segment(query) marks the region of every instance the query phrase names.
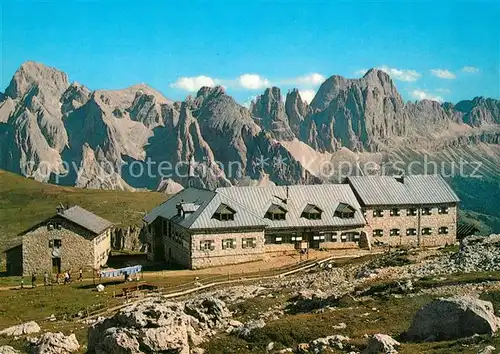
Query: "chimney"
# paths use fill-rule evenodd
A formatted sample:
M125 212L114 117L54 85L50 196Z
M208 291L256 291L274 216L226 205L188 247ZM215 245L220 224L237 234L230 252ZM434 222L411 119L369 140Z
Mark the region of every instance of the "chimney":
M58 215L59 214L63 213L65 209L66 209L62 203L58 203L60 204L56 207L56 211Z

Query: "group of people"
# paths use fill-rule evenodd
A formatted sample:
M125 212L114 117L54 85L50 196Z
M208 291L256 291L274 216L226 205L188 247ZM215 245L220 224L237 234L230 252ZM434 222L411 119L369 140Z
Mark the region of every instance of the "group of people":
M68 271L65 271L63 276L59 273L56 274L56 278L55 281L57 284L61 284L61 279L63 278L63 284L68 284L72 282L71 274L71 270L66 270ZM44 279L43 283L45 287L52 284L52 282L47 271L44 274ZM36 288L36 274L34 271L31 276L31 284L32 288ZM80 267L79 272L78 280L81 281L83 280L83 269L81 268ZM24 287L24 276L21 276L21 282L20 286L22 290Z

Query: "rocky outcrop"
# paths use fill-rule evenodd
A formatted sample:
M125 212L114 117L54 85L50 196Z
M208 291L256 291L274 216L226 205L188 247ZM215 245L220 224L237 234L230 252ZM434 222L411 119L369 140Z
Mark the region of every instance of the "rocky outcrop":
M494 334L498 330L500 323L500 319L496 317L492 303L467 296L442 298L430 303L419 310L414 317L411 326L404 335L405 338L416 341L427 341L448 340L469 337L475 334Z
M146 229L141 226L129 226L123 227L114 228L111 234L111 247L116 250L137 251L144 251L144 246L146 238Z
M67 336L60 332L56 333L46 332L39 338L35 340L32 344L31 348L30 353L35 354L67 354L71 353L78 352L80 348L80 346L76 338L75 334L71 334Z
M260 125L262 129L270 133L273 138L279 140L291 140L296 138L289 125L288 118L285 111L285 106L282 100L280 88L274 87L265 90L264 94L258 96L254 103L253 101L251 107L251 112L258 125Z
M197 346L203 342L210 336L214 334L214 330L225 325L230 314L223 302L214 298L209 297L192 300L186 303L170 302L160 298L150 299L134 304L122 309L112 317L93 325L89 330L88 343L89 352L102 353L130 353L171 352L189 354L191 345Z
M176 182L172 179L170 178L166 178L168 179L162 179L159 183L155 190L155 191L169 195L172 195L177 193L184 189L182 185Z
M376 354L380 353L389 354L394 354L399 352L396 349L400 347L400 343L389 336L384 334L379 334L372 335L369 339L367 347L363 352L363 354Z
M21 352L17 350L10 346L6 345L2 346L0 346L0 354L17 354L21 353Z
M285 104L285 112L287 116L289 121L289 125L293 133L298 137L301 135L301 127L304 120L308 113L308 107L307 102L303 101L298 90L294 89L287 93Z
M38 333L41 329L39 325L35 322L34 321L30 321L22 324L10 327L7 328L0 331L0 336L18 336Z

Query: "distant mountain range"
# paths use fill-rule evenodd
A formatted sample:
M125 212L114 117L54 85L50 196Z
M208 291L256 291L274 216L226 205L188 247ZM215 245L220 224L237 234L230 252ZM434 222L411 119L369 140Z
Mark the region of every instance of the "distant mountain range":
M466 173L475 172L490 181L498 181L500 174L500 100L480 97L454 104L431 101L404 102L390 77L383 71L371 69L361 79L349 79L333 75L323 83L311 103L303 101L298 90L290 90L283 101L279 87L269 88L253 102L248 109L239 104L220 87L202 87L195 97L188 97L184 102L173 102L149 86L137 85L121 90L90 90L80 83L70 83L65 73L39 63L26 62L16 72L4 94L0 94L0 168L37 179L88 188L132 190L138 188L155 189L162 184L160 176L139 175L133 171L147 168L148 160L156 169L161 161L167 161L172 166L181 166L170 178L183 185L191 184L208 188L240 184L277 183L318 183L340 179L339 169L348 173L346 161L356 166L370 163L375 172L394 172L398 163L406 167L413 161L434 161L446 167L437 173L450 173L452 163L469 162L464 168ZM66 175L64 161L73 165ZM409 173L423 172L421 165Z

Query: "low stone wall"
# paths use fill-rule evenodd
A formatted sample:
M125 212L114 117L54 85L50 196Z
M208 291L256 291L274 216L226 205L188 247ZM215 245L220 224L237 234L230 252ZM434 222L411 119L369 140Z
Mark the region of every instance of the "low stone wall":
M359 247L358 243L354 242L321 242L320 244L320 248L331 249L359 249Z
M254 254L243 254L235 255L237 254L218 256L214 256L199 258L192 258L192 269L197 269L225 265L235 264L248 262L262 260L264 257L264 253L256 253Z

